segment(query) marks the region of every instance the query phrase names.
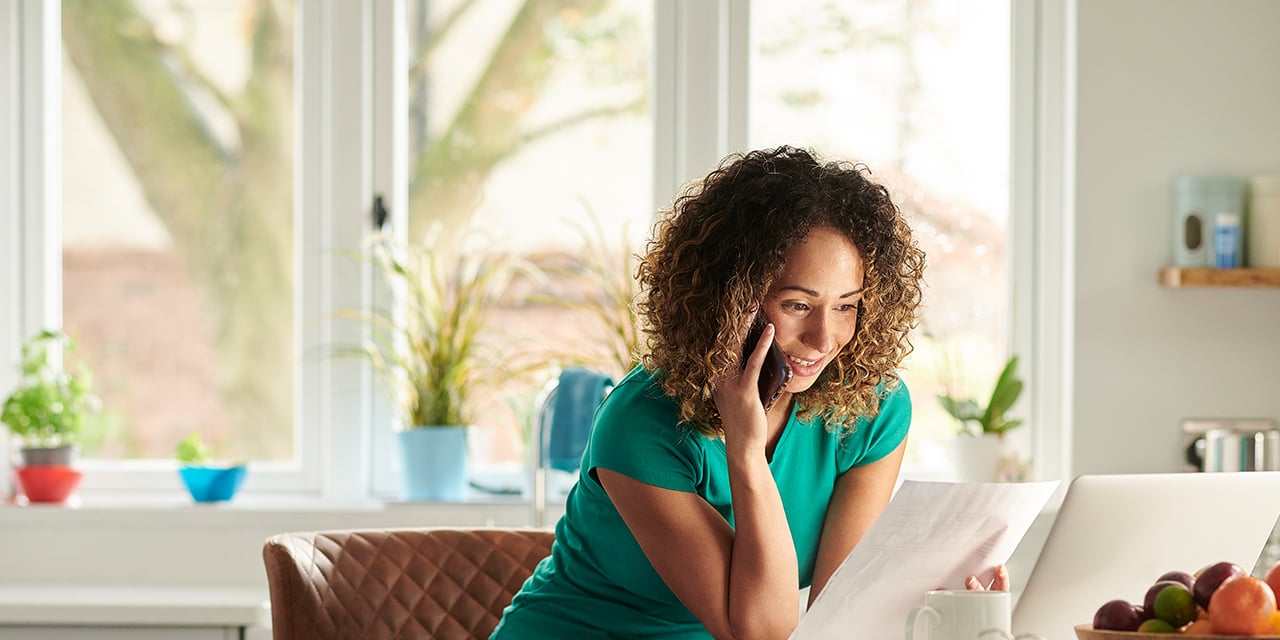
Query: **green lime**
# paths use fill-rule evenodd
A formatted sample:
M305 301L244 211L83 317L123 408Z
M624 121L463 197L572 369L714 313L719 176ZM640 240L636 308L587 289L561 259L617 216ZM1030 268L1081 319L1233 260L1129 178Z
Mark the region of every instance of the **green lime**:
M1146 620L1140 624L1136 631L1140 633L1177 633L1177 628L1162 619L1156 618L1152 618Z
M1157 619L1161 620L1176 628L1187 624L1195 619L1197 612L1195 600L1190 590L1180 583L1167 586L1156 595L1153 613Z

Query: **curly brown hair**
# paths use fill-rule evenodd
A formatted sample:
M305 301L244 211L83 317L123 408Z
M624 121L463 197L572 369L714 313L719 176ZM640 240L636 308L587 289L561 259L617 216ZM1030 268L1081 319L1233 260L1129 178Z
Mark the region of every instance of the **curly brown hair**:
M680 418L708 436L723 434L711 395L716 382L739 365L738 350L746 335L743 318L758 306L783 268L786 250L803 242L815 227L830 226L849 238L862 256L866 272L856 334L809 390L797 395L802 419L824 418L829 428L853 429L858 416L874 417L879 411L879 386L898 384L897 368L912 348L908 334L917 322L925 257L885 186L872 182L868 167L844 162L820 162L810 151L784 146L729 156L704 179L691 183L669 209L661 212L637 272L642 289L638 310L645 322L643 366L659 373L664 392L678 401Z

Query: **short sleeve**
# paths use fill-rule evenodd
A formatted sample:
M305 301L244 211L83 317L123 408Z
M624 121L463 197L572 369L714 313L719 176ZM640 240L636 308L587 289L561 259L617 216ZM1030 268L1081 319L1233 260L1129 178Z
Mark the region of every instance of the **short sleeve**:
M679 425L674 402L660 393L659 388L645 377L632 375L619 384L605 400L597 412L583 461L583 470L598 483L595 470L602 467L654 486L684 492L694 492L704 469L700 442L705 438L694 430Z
M859 419L857 428L842 441L838 460L840 474L852 467L868 465L881 459L893 452L906 438L912 418L912 405L909 391L905 383L899 380L891 384L881 400L878 414L869 421Z

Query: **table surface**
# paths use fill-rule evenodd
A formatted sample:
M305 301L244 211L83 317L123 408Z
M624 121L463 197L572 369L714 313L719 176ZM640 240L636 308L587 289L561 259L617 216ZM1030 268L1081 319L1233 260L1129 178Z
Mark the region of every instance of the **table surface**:
M0 625L40 626L45 625L95 625L146 626L157 625L207 627L249 627L270 625L269 596L262 590L240 588L190 587L64 586L0 585Z

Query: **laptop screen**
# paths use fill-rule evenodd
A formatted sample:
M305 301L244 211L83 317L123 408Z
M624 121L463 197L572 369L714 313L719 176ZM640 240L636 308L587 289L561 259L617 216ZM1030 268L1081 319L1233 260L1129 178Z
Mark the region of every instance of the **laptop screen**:
M1074 626L1091 623L1097 608L1111 599L1124 599L1139 605L1147 589L1165 572L1177 570L1193 573L1211 562L1232 561L1252 571L1280 516L1280 472L1242 472L1238 473L1197 473L1090 475L1077 477L1069 486L1042 549L1014 609L1013 628L1016 633L1034 633L1048 640L1075 640Z

